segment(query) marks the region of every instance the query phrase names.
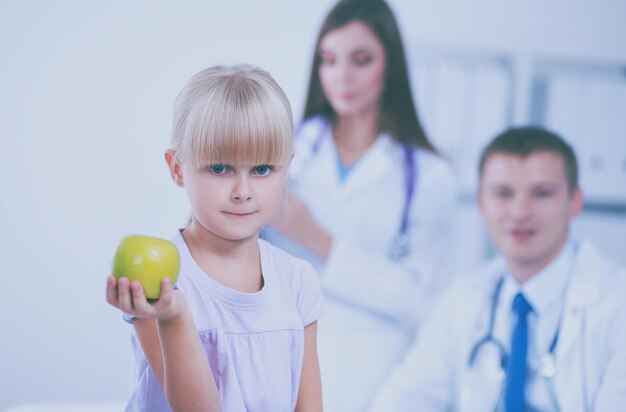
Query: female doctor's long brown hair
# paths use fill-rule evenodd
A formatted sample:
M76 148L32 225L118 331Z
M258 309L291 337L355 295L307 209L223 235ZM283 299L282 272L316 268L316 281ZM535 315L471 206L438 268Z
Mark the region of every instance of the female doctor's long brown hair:
M384 86L380 104L379 131L387 132L401 144L421 148L434 153L438 153L428 139L418 118L412 96L403 44L395 18L389 6L382 0L342 0L337 3L329 13L324 21L316 42L303 120L316 116L322 116L334 123L336 113L324 95L319 77L319 68L321 61L319 50L320 43L326 34L353 21L358 21L367 25L383 44L386 60Z

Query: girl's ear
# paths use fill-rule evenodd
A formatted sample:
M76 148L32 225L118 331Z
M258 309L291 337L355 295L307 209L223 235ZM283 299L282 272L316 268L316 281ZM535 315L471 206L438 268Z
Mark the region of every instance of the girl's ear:
M183 179L182 168L180 163L174 151L170 149L165 152L165 160L169 168L171 177L174 183L180 187L184 187L184 183Z

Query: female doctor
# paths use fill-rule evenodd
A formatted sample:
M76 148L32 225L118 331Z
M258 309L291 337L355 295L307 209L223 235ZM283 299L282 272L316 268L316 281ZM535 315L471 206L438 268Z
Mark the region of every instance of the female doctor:
M417 325L426 314L433 298L448 281L444 274L450 273L450 251L456 198L456 180L448 162L439 156L422 129L412 99L402 41L392 12L383 0L342 0L332 9L324 22L316 44L303 122L296 138L296 153L292 167L292 190L286 211L265 234L266 238L295 254L307 258L319 269L326 303L325 314L319 323L318 351L320 359L325 410L347 412L365 410L393 367L400 361L410 345Z

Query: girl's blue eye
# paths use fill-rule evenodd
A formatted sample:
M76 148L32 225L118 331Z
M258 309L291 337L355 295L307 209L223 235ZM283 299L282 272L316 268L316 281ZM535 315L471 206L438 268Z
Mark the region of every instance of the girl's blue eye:
M274 167L270 165L258 165L260 166L255 166L252 170L253 174L260 176L265 176L269 175L273 171Z
M226 173L228 170L228 166L224 164L219 163L217 164L212 164L208 166L209 171L213 173L214 174L220 175Z

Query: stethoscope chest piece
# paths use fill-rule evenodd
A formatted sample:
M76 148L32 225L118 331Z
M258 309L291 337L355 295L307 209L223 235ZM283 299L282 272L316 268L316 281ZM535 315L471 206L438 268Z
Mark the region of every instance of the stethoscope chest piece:
M538 361L535 369L539 375L543 377L548 379L553 378L556 374L556 370L554 358L553 354L546 354L542 356Z
M404 233L398 233L394 238L389 248L388 253L392 260L399 261L407 257L410 253L410 243L408 234Z

